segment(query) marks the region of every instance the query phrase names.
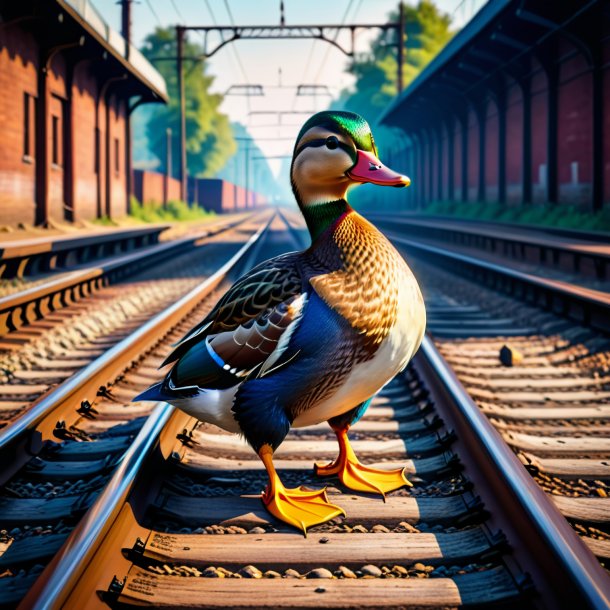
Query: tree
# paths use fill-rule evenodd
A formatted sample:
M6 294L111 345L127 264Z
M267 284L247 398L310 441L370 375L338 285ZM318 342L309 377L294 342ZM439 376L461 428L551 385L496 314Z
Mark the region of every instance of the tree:
M349 70L357 77L353 89L342 93L339 103L342 107L359 113L365 116L376 116L390 103L397 93L396 29L381 31L372 44L370 53L358 55L353 61ZM431 0L420 0L416 6L405 5L405 61L403 69L403 81L406 87L414 79L449 41L454 33L450 28L451 22L450 16L441 12ZM389 21L398 21L397 11L389 15Z
M219 111L222 95L209 93L214 78L206 74L204 59L190 59L202 56L203 50L197 45L187 40L184 45L184 68L187 169L189 176L210 177L216 174L237 149L228 117ZM172 175L177 176L179 172L179 120L180 115L175 57L177 53L175 32L173 28L158 28L145 39L142 51L165 78L170 99L167 105L157 105L146 113L149 119L135 122L136 127L144 122L148 149L158 160L157 169L166 172L167 129L172 129ZM134 139L140 145L134 152L135 160L150 161L150 157L142 147L142 137Z

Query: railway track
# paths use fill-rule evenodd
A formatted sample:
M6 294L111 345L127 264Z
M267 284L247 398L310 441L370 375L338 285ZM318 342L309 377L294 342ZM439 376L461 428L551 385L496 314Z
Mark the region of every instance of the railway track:
M154 406L146 403L130 405L133 395L159 376L160 350L174 342L214 305L220 293L232 283L236 269L250 265L270 222L269 218L248 241L208 278L132 332L61 384L46 393L23 414L0 432L0 452L3 466L1 471L3 486L0 496L0 522L3 528L3 553L0 558L4 575L0 584L0 606L13 607L28 589L36 575L60 547L68 534L91 505L123 458Z
M262 508L258 494L264 485L264 473L250 450L234 436L197 422L166 404L123 406L126 401L159 374L153 371L172 341L205 312L225 285L218 274L204 283L211 297L202 301L202 291L176 304L161 331L159 315L140 334L140 339L166 335L161 342L146 349L126 339L104 359L106 369L98 376L82 371L94 388L105 378L105 389L93 405L95 418L81 418L74 430L89 437L54 444L25 469L38 469L46 481L51 473L76 468L85 483L99 476L90 461L108 460L109 448L123 444L105 465L108 474L93 494L76 486L80 494L53 504L70 504L58 520L75 528L44 557L53 559L39 576L43 561L31 551L42 546L41 538L55 535L50 527L29 535L21 524L3 557L6 569L13 553L25 570L3 589L17 598L30 589L20 608L76 608L148 606L160 608L227 607L432 607L600 608L609 606L608 580L601 567L463 390L429 338L409 369L384 389L363 421L354 428L354 449L368 461L406 464L415 488L390 494L386 502L344 490L334 481L328 491L349 516L311 530L307 539L275 521ZM335 444L324 425L293 432L278 452L277 466L284 469L289 484L319 486L310 473L313 461L334 458ZM295 228L287 232L280 216L265 246L265 258L294 246ZM247 249L252 261L262 236ZM125 372L125 367L135 351L141 357ZM40 502L51 515L51 497ZM119 423L117 411L129 422Z
M539 287L535 276L522 274L435 246L431 247L396 231L390 234L399 249L403 249L412 262L424 290L428 313L428 326L435 343L470 395L540 486L564 515L604 566L610 565L610 429L608 425L610 410L610 341L604 330L610 317L610 302L606 294L587 290L559 281L540 280ZM520 281L527 282L530 289L524 289Z
M189 238L145 251L130 255L127 263L122 258L107 265L116 271L122 269L119 276L100 274L103 290L94 291L77 301L64 298L64 308L46 311L46 315L0 340L0 413L0 428L6 426L54 386L68 378L89 362L123 339L157 313L182 296L215 271L222 260L232 255L264 219L260 216L249 220L243 218L237 227L235 221L220 227L205 237ZM29 297L25 294L7 298L17 308ZM89 275L100 269L88 269L75 273ZM44 292L44 287L36 288L36 292Z
M98 290L152 266L188 251L201 244L201 240L212 238L239 225L252 215L217 223L212 226L197 230L180 238L143 248L134 252L109 258L92 265L90 263L77 265L73 269L39 279L30 279L17 285L20 289L14 293L15 286L3 284L2 289L4 293L0 299L0 338L10 333L12 338L0 341L0 345L5 349L20 336L16 331L25 326L29 327L24 331L26 338L32 331L32 324L49 317L55 312L93 294Z

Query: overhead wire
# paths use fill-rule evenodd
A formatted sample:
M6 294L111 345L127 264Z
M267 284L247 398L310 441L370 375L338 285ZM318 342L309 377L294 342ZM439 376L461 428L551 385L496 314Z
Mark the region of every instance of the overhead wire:
M153 6L151 2L151 0L146 0L146 4L148 5L149 9L153 15L160 26L162 25L160 18Z
M323 58L317 73L314 79L314 83L317 84L330 52L332 47L329 45ZM348 5L341 21L341 25L345 24L348 14L353 4L354 0L349 0ZM333 41L336 41L339 35L340 31L338 29L333 38Z
M182 14L177 5L176 0L170 0L173 7L180 20L181 20L184 24L185 20Z
M245 84L248 85L249 83L249 79L246 71L245 70L239 54L235 45L231 45L231 49L234 55L236 61L242 74ZM228 0L224 0L224 4L230 20L231 25L235 27L235 22ZM246 99L248 110L250 110L250 96L246 96Z
M311 45L309 51L305 64L305 69L303 73L303 77L305 81L311 65L312 56L318 40L314 40ZM326 50L322 63L313 83L317 83L321 71L325 63L330 51L330 45ZM349 0L347 8L343 16L341 24L343 25L349 12L351 6L354 0ZM293 100L292 109L293 111L297 104L297 97L296 93ZM363 0L360 0L356 12L359 10ZM337 39L339 33L338 30L333 40Z
M359 0L358 6L357 4L354 14L352 16L352 20L355 22L357 15L363 3L363 0Z

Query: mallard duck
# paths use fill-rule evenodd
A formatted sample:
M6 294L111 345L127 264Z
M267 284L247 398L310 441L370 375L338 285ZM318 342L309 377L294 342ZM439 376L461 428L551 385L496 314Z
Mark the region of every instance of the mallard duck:
M291 181L294 194L313 240L308 250L283 254L259 264L235 283L209 314L178 343L163 365L174 363L166 377L135 399L167 401L194 417L245 437L264 464L270 481L261 497L268 510L276 517L303 530L344 514L342 508L329 502L325 490L291 489L284 487L273 465L273 454L292 427L304 427L327 421L339 440L339 456L331 464L314 466L318 476L338 476L344 485L354 490L383 494L409 484L403 469L387 471L364 466L356 457L347 437L348 429L361 418L374 395L399 372L404 369L420 345L425 327L425 308L418 284L405 261L380 231L350 207L346 198L349 187L362 183L401 187L409 185L409 179L381 165L370 127L360 115L343 111L326 111L315 114L303 126L296 141L291 167Z

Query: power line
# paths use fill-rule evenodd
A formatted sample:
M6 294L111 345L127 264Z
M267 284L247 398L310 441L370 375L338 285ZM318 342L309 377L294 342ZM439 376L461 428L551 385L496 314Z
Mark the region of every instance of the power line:
M151 2L151 0L146 0L146 4L147 4L151 12L160 26L162 25L161 21L158 15Z
M218 25L218 23L215 16L213 11L210 5L209 0L205 0L205 2L206 6L214 24L214 25Z
M318 84L318 80L323 69L331 49L331 46L329 45L326 50L326 52L321 62L320 67L314 79L314 83ZM353 4L354 0L349 0L348 5L341 21L341 25L344 25L349 12ZM338 29L332 41L336 41L339 35L339 31Z
M232 25L236 25L235 24L232 12L229 5L228 0L224 0L224 3Z
M177 5L176 0L170 0L173 7L179 18L182 22L185 22L185 20L179 9Z
M313 55L313 52L318 41L314 40L311 45L305 64L305 69L303 75L304 81L307 81L306 77L308 73ZM331 47L328 47L325 54L320 68L314 80L316 84L321 71L321 70L325 63L329 53ZM342 25L345 20L352 4L354 0L349 0L347 9L343 16ZM296 94L293 101L292 109L296 108L297 98ZM356 10L356 14L357 13L363 1L364 0L360 0ZM338 31L333 39L335 41L338 36Z
M247 74L244 68L239 55L235 46L232 45L231 48L233 51L238 64L243 76L245 82L248 83L249 81ZM229 5L228 0L224 0L224 4L226 8L232 26L235 26L235 22Z
M352 21L354 21L355 23L357 15L363 3L363 0L359 0L359 2L352 17Z
M241 72L245 83L248 84L249 80L248 76L245 70L239 54L237 50L236 45L231 45L231 49ZM229 5L228 0L224 0L224 4L230 20L232 26L236 26L233 16L232 12ZM249 111L250 109L250 96L246 96L246 105Z

